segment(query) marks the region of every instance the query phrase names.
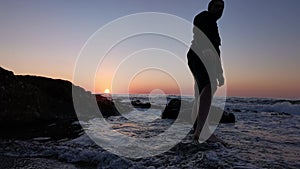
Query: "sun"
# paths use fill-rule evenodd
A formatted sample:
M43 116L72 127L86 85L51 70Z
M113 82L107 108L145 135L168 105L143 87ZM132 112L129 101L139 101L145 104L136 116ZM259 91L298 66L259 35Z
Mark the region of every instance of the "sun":
M105 94L109 94L110 92L110 90L109 89L105 89L104 92Z

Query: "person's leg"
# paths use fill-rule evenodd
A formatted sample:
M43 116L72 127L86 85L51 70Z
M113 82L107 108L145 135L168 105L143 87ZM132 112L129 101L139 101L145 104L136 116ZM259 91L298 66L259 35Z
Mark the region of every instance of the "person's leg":
M205 123L208 116L208 115L212 100L212 98L216 90L216 87L208 84L203 89L200 95L200 102L198 115L197 120L197 126L194 133L194 142L199 143L198 141L201 133L201 139L207 139L207 141L214 142L219 142L223 144L225 146L227 146L227 143L217 137L210 131L208 123Z
M205 132L205 135L211 135L208 125L209 124L205 124L206 118L207 120L208 115L212 100L212 93L211 86L212 85L208 84L202 90L200 94L199 101L199 108L197 120L197 126L194 133L194 140L198 140L200 135L201 131Z
M200 102L200 96L198 88L197 81L195 80L194 86L194 90L195 94L194 95L195 99L194 100L192 112L192 116L191 117L192 121L197 118L199 110ZM197 124L197 120L195 120L194 123L193 127L194 131L195 132Z

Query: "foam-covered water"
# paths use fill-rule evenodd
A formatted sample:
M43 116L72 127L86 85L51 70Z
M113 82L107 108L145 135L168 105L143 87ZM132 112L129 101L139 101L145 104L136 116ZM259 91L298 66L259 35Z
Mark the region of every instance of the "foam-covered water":
M300 100L291 100L277 99L273 99L243 98L228 98L226 101L226 107L230 109L237 109L246 111L259 112L267 112L286 113L296 115L300 115Z
M216 131L217 135L230 145L226 147L218 143L205 143L199 146L193 145L189 142L191 135L184 139L181 143L165 153L151 157L139 159L128 159L123 157L119 157L100 147L85 134L75 139L55 141L48 138L39 137L28 140L5 139L0 140L0 161L14 161L26 168L41 168L46 165L50 168L55 167L58 163L61 168L145 168L164 168L168 167L181 168L255 168L300 168L300 101L294 100L270 99L244 98L228 98L225 107L226 110L235 114L237 123L233 124L220 124ZM125 135L144 138L151 137L164 131L174 121L160 119L161 110L153 108L144 111L139 111L139 109L134 109L126 114L124 114L125 118L119 116L106 119L113 127L113 129ZM96 125L103 119L94 119L87 122L82 123L88 131L96 134L105 139L110 140L112 136L104 131L99 130ZM152 105L161 106L176 96L168 97L158 97L150 99L144 99L140 96L135 96L142 101L146 102L150 100ZM125 103L129 104L131 100L124 96L120 96L118 99ZM182 97L180 98L192 103L193 97ZM217 99L213 102L216 105L220 104Z

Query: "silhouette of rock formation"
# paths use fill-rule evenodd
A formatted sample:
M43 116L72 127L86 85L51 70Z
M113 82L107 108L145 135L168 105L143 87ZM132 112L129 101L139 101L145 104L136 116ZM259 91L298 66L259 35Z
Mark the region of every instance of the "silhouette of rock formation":
M72 135L74 128L77 132L81 127L78 122L76 126L73 122L78 121L77 115L74 108L72 94L72 88L78 92L80 97L77 101L80 101L83 106L82 110L79 109L78 115L84 117L80 119L90 119L98 115L89 112L97 112L97 103L104 118L107 117L116 115L120 115L114 106L113 102L101 96L97 96L97 98L89 92L87 92L82 88L74 85L68 81L57 79L46 78L46 77L14 75L14 73L0 67L0 132L2 136L7 135L25 135L21 133L29 132L28 135L49 135L54 135L60 132L61 135ZM92 106L93 98L96 102L96 106Z
M183 119L183 120L186 118L190 118L191 116L191 115L193 104L183 100L175 98L176 99L171 99L167 105L161 116L163 120L164 119L177 119L179 114L180 109L183 113L182 117L179 117ZM229 113L226 111L220 110L220 108L213 106L211 106L211 111L214 112L223 112L222 116L220 120L220 123L235 123L235 117L233 113ZM211 117L209 118L213 119L213 114L210 114Z
M130 102L132 103L131 104L134 106L132 107L139 108L147 109L151 107L151 104L149 102L145 102L145 103L139 100L134 100Z

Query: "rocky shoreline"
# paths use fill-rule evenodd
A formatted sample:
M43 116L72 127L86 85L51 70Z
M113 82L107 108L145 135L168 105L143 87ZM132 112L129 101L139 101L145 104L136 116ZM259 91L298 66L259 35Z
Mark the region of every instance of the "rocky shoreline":
M104 118L110 117L106 120L115 124L114 129L126 133L144 133L141 135L146 137L148 133L159 134L161 130L166 128L174 121L165 119L178 119L178 110L183 106L187 112L191 112L192 98L168 97L166 107L162 110L161 119L157 110L158 119L146 128L135 126L131 121L124 125L124 117L119 117L122 108L125 112L134 112L143 109L146 114L148 109L161 109L161 102L153 102L153 106L146 98L134 97L129 99L119 98L113 99L99 95L94 95L68 81L32 76L19 76L0 67L0 168L57 168L68 169L78 168L82 169L99 168L152 168L272 168L299 168L300 165L298 161L299 139L298 125L299 119L298 111L299 101L247 98L227 98L226 103L226 110L221 118L228 117L227 122L235 124L220 124L214 133L228 143L228 147L218 143L203 143L197 146L191 143L192 134L188 134L184 140L166 152L152 157L137 159L127 159L116 155L105 150L90 139L83 131L74 108L72 97L73 86L80 94L81 99L87 107L82 108L82 115L94 108L88 104L94 98ZM101 133L101 129L92 131L98 133L101 137L105 137L105 132ZM93 119L98 114L92 114L85 119ZM145 116L134 114L140 119ZM128 103L134 105L129 107Z
M12 72L4 69L0 67L0 133L2 138L20 138L51 137L52 139L75 138L84 133L78 121L78 116L83 116L79 118L88 120L98 116L94 114L84 112L92 112L94 107L90 106L93 98L97 103L98 107L104 118L112 116L119 116L120 114L115 105L113 100L101 95L94 95L80 87L75 85L68 81L57 79L46 78L46 77L16 75ZM191 107L190 103L187 103L178 99L171 99L162 113L162 119L176 119L178 115L180 106ZM76 114L73 103L72 93L72 89L78 92L85 106L80 114ZM136 108L146 109L151 107L151 103L132 99L131 104ZM226 112L224 112L221 122L228 123L234 123L235 121L234 115ZM122 108L126 108L125 104ZM89 116L84 117L88 113Z
M66 137L74 138L79 136L82 132L80 124L75 122L79 121L74 108L72 94L72 88L81 94L84 100L88 102L91 99L96 98L100 110L105 118L106 117L120 115L116 109L113 102L100 95L95 96L78 86L74 86L71 82L63 80L47 78L45 77L16 75L12 72L4 69L0 67L0 133L2 138L28 138L40 136L45 137L61 138Z

